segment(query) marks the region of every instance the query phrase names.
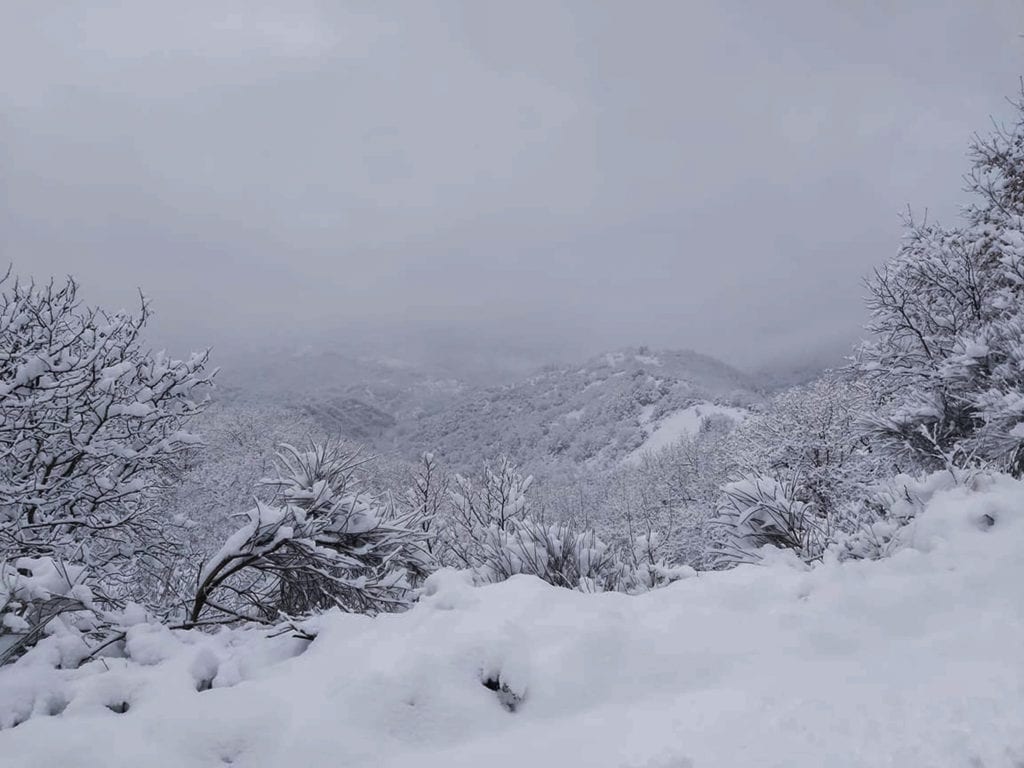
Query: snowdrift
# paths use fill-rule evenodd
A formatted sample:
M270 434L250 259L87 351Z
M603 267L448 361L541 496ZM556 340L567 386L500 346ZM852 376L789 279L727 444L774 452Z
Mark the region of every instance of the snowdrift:
M371 618L335 613L323 616L314 642L242 629L207 636L140 624L129 630L126 658L104 658L74 670L53 669L60 638L53 638L16 665L0 671L0 766L298 766L684 768L756 766L1017 766L1024 764L1024 484L993 477L974 490L958 487L935 494L922 515L900 531L895 554L881 561L827 562L811 570L780 552L762 565L699 575L643 596L590 595L554 588L526 576L476 589L453 571L433 576L419 605L405 614Z

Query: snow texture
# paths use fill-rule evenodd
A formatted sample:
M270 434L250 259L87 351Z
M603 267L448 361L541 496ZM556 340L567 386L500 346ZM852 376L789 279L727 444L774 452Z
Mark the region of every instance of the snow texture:
M642 444L625 458L626 463L637 463L645 453L649 453L663 449L676 443L684 437L692 437L699 432L704 419L715 416L722 416L738 422L750 413L745 409L721 405L704 401L674 412L665 417L650 431ZM641 424L646 427L649 423L651 412L646 410L641 413Z
M1024 759L1024 483L1000 476L936 493L920 516L899 531L895 554L883 560L826 561L811 569L784 552L729 571L702 574L640 596L589 594L551 587L530 576L477 588L460 572L442 571L429 578L419 605L405 614L369 617L332 612L318 619L319 635L312 643L253 630L225 630L212 636L142 624L128 630L129 658L99 659L74 670L54 669L46 643L0 675L0 764L6 768L120 766L329 766L677 768L900 766L1020 766Z

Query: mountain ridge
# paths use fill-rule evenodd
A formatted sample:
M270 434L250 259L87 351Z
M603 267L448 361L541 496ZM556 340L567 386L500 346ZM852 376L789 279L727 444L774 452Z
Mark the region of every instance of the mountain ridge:
M685 350L652 350L644 346L622 348L592 357L581 364L547 366L525 379L505 385L466 391L440 411L424 414L414 421L397 424L390 436L391 447L433 451L454 466L473 465L505 453L524 465L554 461L601 466L617 463L640 448L666 417L701 403L746 408L763 398L755 383L738 370L706 354Z
M430 450L455 468L470 468L504 453L530 469L554 462L598 467L614 465L650 446L659 446L697 428L707 415L732 416L762 400L767 390L748 374L710 355L690 350L655 350L645 346L628 346L597 354L579 362L544 365L509 382L482 384L460 378L459 371L435 366L430 370L402 358L353 355L327 349L308 348L261 356L231 370L220 399L271 403L296 410L314 419L325 431L407 459ZM477 358L468 367L481 371L487 361Z

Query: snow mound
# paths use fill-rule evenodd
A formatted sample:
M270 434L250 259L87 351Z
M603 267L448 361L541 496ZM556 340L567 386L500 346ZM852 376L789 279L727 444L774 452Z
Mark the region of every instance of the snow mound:
M239 630L206 635L135 626L128 647L133 659L99 659L73 671L52 669L43 648L0 673L0 766L37 766L306 766L634 768L734 768L738 766L1020 766L1024 758L1024 484L1000 476L936 493L918 518L899 531L895 554L880 561L827 561L812 570L782 553L766 559L769 564L700 575L640 596L583 594L551 587L527 576L478 589L453 571L431 577L420 603L408 613L371 618L333 613L322 616L314 642Z

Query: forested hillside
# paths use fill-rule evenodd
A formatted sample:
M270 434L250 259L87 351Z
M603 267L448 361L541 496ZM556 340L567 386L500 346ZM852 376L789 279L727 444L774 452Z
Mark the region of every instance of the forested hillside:
M441 409L395 427L394 446L433 451L454 467L471 467L486 459L505 454L532 468L553 461L592 466L611 466L639 449L665 419L702 401L745 407L761 401L755 384L740 372L708 356L689 352L667 351L653 352L644 348L632 348L603 354L577 366L550 367L524 380L505 386L465 392Z

